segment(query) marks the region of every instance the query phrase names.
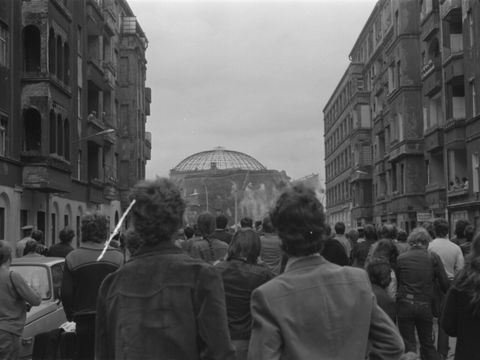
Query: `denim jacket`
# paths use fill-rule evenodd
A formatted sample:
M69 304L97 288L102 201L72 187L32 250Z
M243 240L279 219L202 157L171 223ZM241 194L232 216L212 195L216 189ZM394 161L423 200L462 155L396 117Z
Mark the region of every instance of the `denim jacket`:
M96 359L181 359L187 360L210 359L226 360L235 359L235 352L230 341L227 321L224 291L221 278L212 266L199 259L193 259L169 242L151 246L143 246L138 252L125 266L107 277L100 288L97 305L96 332Z

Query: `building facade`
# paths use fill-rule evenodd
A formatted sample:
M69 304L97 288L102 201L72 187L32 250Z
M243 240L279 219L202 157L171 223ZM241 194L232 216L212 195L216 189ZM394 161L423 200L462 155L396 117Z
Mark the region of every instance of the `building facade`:
M55 0L17 1L0 0L0 94L0 239L6 239L13 244L21 235L21 227L28 224L44 231L47 246L58 241L58 231L68 225L76 231L78 243L81 216L91 210L98 210L109 215L112 229L126 205L126 198L121 196L135 180L143 178L145 162L149 157L150 143L145 132L145 117L148 113L150 94L145 89L145 51L147 44L145 36L136 22L135 32L125 28L126 21L130 24L134 16L128 4L122 0L87 1ZM128 72L132 79L122 83L121 57L130 57L131 37L138 38L137 55L139 65ZM120 131L120 110L124 104L135 108L135 115L129 114L127 132ZM135 166L134 171L121 172L121 165L125 158ZM132 92L138 94L134 102L131 98Z
M437 217L447 217L452 225L459 219L467 219L478 227L480 223L479 204L480 131L478 75L480 71L479 55L480 17L480 7L477 1L445 0L379 0L376 5L350 53L351 65L361 64L372 122L370 135L373 166L371 173L366 167L360 174L372 177L373 222L377 224L389 222L409 231L419 222ZM326 135L325 144L327 157L326 170L332 184L344 180L344 175L329 171L329 140ZM333 121L324 110L325 134L341 120L338 116ZM327 195L330 205L326 208L332 215L335 211L331 198ZM352 210L352 225L360 225L358 218ZM351 184L355 182L358 173L351 173ZM351 186L351 198L357 190ZM339 86L345 81L343 77Z

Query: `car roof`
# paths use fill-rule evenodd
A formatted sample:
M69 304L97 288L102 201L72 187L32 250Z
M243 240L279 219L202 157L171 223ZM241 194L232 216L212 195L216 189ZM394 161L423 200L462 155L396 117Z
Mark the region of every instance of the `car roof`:
M12 265L46 265L50 266L54 265L58 263L62 263L66 260L65 259L60 257L52 257L37 256L33 257L24 257L16 258L12 259Z

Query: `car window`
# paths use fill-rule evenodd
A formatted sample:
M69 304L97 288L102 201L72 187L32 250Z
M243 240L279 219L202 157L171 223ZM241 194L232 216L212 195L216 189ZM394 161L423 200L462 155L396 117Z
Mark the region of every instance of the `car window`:
M25 265L11 264L11 270L16 272L21 275L28 284L39 293L44 300L49 299L51 296L50 282L48 274L48 270L45 266Z
M63 275L63 263L59 263L57 264L56 264L51 267L52 273L53 285L53 289L54 299L59 299L61 298L60 294Z

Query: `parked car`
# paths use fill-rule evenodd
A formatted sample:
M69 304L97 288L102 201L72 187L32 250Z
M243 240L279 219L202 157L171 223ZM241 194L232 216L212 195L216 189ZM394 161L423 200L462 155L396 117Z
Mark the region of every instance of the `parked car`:
M24 257L12 259L11 269L21 275L27 283L39 292L42 298L41 305L32 307L27 314L26 322L22 336L21 343L20 356L22 359L31 358L32 354L35 335L59 328L63 324L67 321L63 309L60 298L60 293L63 274L64 258L58 258L38 256L39 257Z

